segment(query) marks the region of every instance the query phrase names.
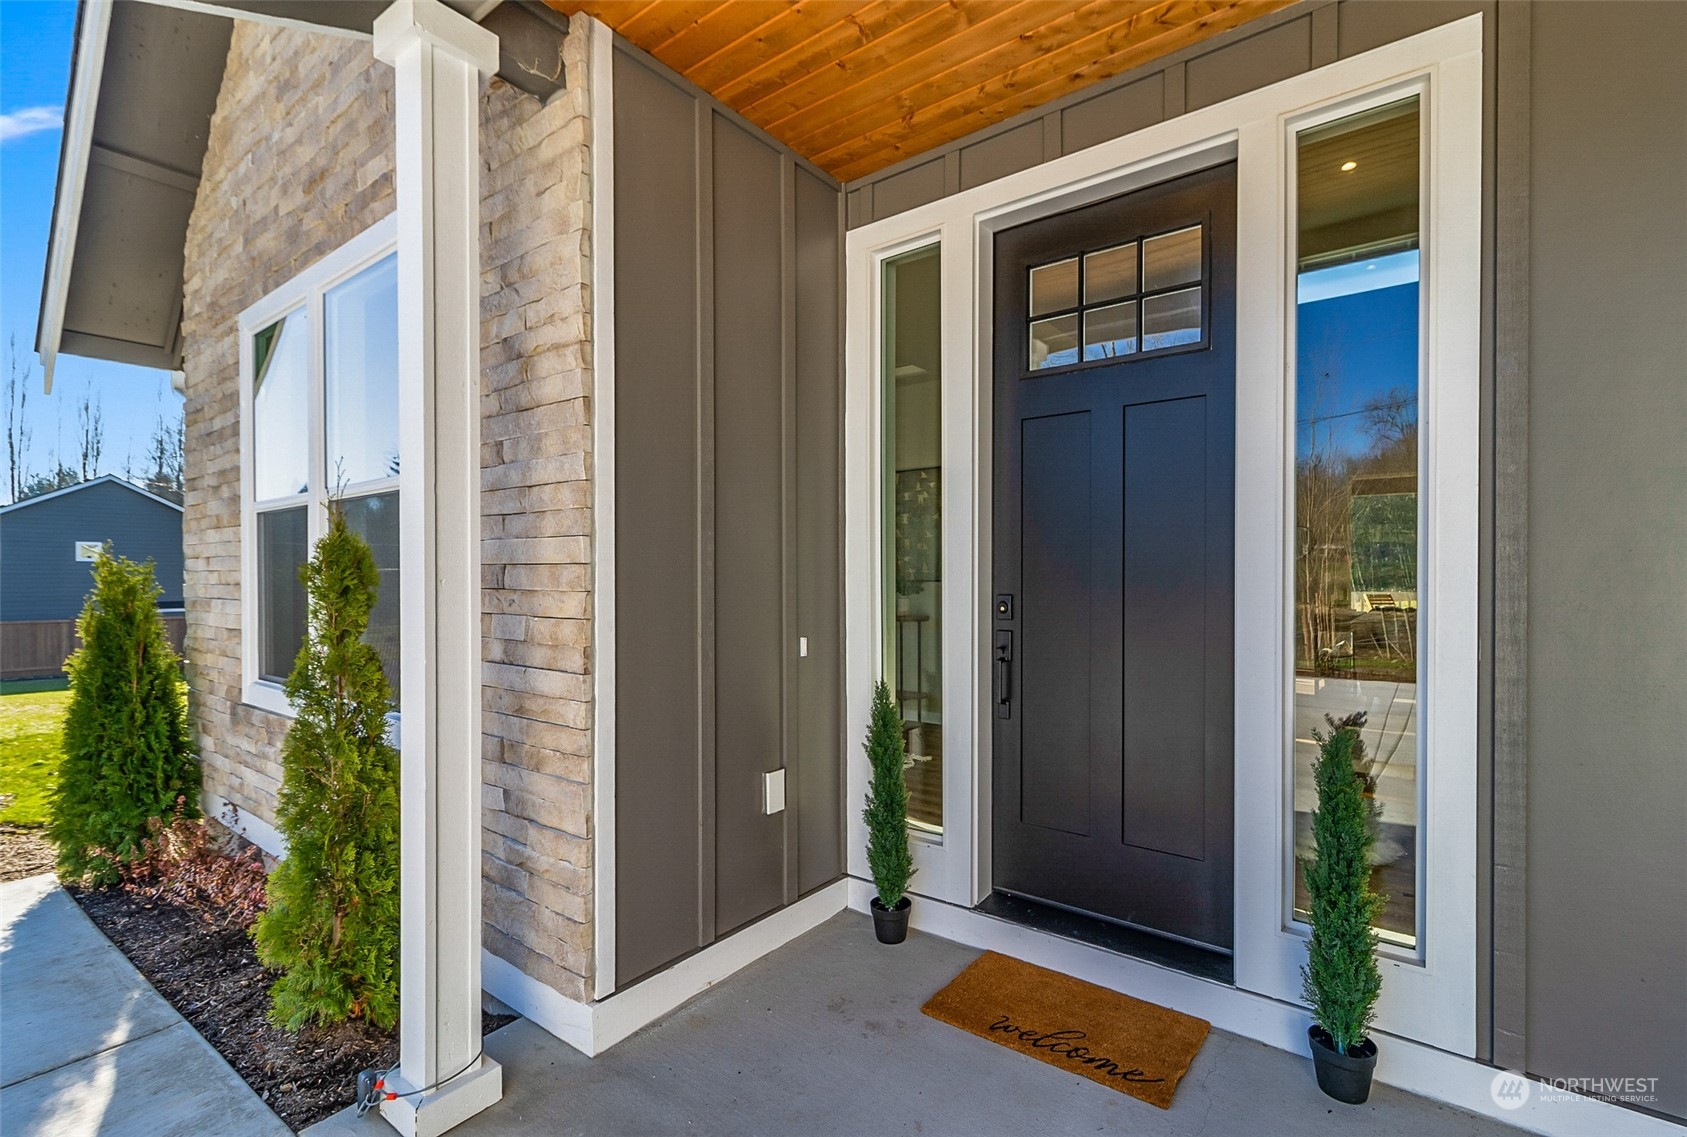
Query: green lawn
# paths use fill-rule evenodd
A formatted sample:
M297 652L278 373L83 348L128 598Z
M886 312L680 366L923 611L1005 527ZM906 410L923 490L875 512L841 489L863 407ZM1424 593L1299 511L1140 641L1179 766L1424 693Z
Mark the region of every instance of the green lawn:
M0 811L0 822L18 825L41 825L47 822L48 794L62 757L62 727L70 699L69 690L0 695L0 799L7 803Z

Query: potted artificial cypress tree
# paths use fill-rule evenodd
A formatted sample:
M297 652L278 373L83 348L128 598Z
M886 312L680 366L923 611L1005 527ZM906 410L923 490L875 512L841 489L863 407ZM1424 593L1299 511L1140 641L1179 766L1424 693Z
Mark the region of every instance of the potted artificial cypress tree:
M904 772L905 759L901 718L887 684L881 679L875 688L865 748L871 768L871 778L863 814L868 833L867 857L878 893L870 902L877 939L884 944L896 944L906 940L911 902L906 891L913 869L907 826L908 796Z
M1366 720L1363 711L1338 720L1326 716L1330 734L1315 733L1320 750L1314 768L1318 804L1313 816L1313 856L1303 862L1312 931L1307 962L1302 971L1304 996L1312 1008L1314 1021L1308 1031L1318 1085L1330 1098L1358 1105L1368 1098L1378 1048L1368 1036L1381 983L1375 956L1375 923L1385 899L1370 888L1373 809L1366 796L1364 749L1360 732Z

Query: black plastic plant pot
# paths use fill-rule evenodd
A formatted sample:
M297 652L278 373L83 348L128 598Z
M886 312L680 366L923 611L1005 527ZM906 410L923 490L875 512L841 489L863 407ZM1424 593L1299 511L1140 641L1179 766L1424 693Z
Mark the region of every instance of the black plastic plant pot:
M1361 1042L1357 1057L1336 1050L1329 1032L1314 1024L1307 1029L1318 1087L1329 1097L1347 1104L1363 1104L1368 1098L1378 1053L1375 1043L1368 1037Z
M871 898L870 903L876 937L881 944L898 944L904 942L907 936L911 903L911 899L904 895L894 908L886 908L875 895Z

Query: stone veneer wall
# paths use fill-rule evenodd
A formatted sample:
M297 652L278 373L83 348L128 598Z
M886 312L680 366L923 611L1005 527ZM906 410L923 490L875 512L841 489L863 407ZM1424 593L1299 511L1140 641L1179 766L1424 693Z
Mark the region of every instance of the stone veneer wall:
M589 219L585 35L568 39L568 89L545 106L494 79L482 99L482 370L485 947L568 997L585 999L591 976L590 610ZM280 783L279 748L288 720L241 702L241 657L238 313L393 210L393 70L373 60L367 43L237 20L187 241L183 320L186 415L185 582L190 699L207 791L266 821L273 821Z

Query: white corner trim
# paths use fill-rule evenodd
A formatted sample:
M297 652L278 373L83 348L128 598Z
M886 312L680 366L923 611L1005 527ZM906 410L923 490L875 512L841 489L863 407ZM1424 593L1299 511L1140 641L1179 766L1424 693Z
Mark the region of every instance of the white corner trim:
M916 899L910 914L911 928L981 950L993 951L1205 1019L1215 1027L1299 1055L1306 1055L1309 1015L1298 1006L1031 929L938 900ZM1471 1059L1378 1031L1380 1048L1376 1079L1400 1089L1549 1137L1584 1137L1593 1132L1609 1137L1680 1137L1681 1129L1656 1117L1586 1098L1540 1101L1537 1094L1515 1111L1500 1107L1490 1092L1499 1070ZM850 910L866 913L874 888L867 880L848 879Z
M768 916L757 923L702 950L612 998L595 1005L595 1053L600 1053L740 970L809 931L846 908L848 899L847 880L839 880Z
M43 364L43 392L51 395L57 356L62 337L69 283L89 162L93 150L92 138L114 0L84 0L76 56L76 65L67 100L69 115L62 132L63 155L51 232L36 347Z
M286 839L270 822L251 811L239 807L224 797L204 789L201 793L201 810L205 817L214 818L268 854L279 859L285 859L287 852Z
M594 999L606 999L616 988L616 714L615 403L613 40L611 31L596 18L585 17L589 44L587 113L590 134L591 186L592 307L593 515L592 525L593 795Z
M594 1005L570 999L483 947L482 952L482 983L484 990L571 1047L589 1056L593 1054Z
M602 1001L587 1003L571 1000L483 948L482 973L484 989L564 1042L590 1057L600 1054L735 973L823 923L848 907L849 881L842 878L622 992Z

